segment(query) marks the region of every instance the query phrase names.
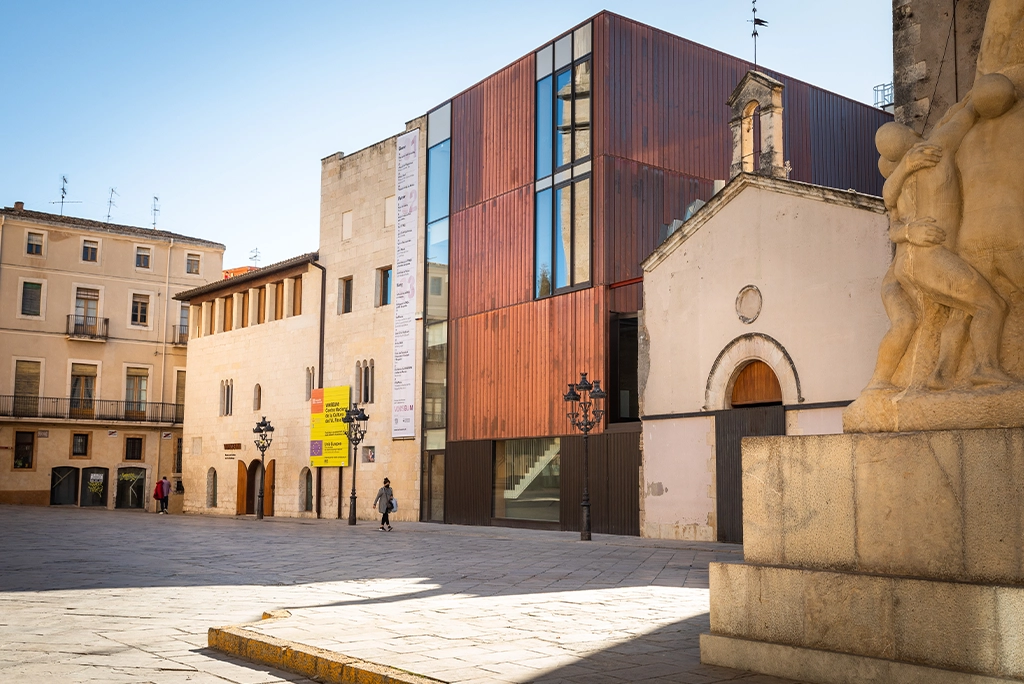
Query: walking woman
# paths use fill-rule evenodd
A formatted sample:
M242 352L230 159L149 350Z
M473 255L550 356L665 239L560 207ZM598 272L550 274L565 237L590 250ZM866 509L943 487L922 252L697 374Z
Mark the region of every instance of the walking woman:
M383 482L383 486L379 489L373 504L382 515L381 525L379 529L382 531L386 530L391 532L392 528L389 519L389 513L392 509L393 492L388 478L384 478Z

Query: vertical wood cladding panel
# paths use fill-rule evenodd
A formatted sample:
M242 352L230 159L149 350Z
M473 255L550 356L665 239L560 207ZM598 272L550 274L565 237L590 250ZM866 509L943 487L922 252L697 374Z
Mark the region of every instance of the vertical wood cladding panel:
M600 209L595 215L595 230L603 234L602 242L606 244L602 283L610 285L642 276L641 262L658 246L662 228L676 219L684 218L686 207L695 200L709 198L712 194L713 180L668 171L631 160L610 156L602 156L596 163L601 196ZM624 295L615 295L615 311L635 311L639 308L620 308Z
M577 380L581 371L606 382L608 319L605 288L590 288L576 292L450 320L449 400L450 404L448 437L451 441L551 436L566 433L569 429L562 398L568 382Z
M452 102L452 214L534 181L534 113L535 59L531 53L454 98Z
M474 441L472 442L447 442L445 456L445 522L450 524L489 525L491 518L491 500L493 456L493 441Z
M452 319L530 301L533 297L533 217L534 193L530 185L475 205L454 215L450 224L450 269L449 312Z
M607 432L599 435L591 435L589 439L589 488L592 532L599 533L629 535L639 535L639 472L641 459L639 445L640 437L639 422L635 430ZM561 526L563 530L575 531L580 529L582 516L581 509L583 485L583 437L576 435L562 437L561 464Z
M596 61L601 67L595 75L595 119L610 122L595 130L595 155L609 154L630 159L652 166L710 180L728 178L731 149L726 99L753 64L614 14L602 14L595 23L595 45L603 52ZM893 117L876 108L845 98L762 67L764 72L784 83L784 157L793 164L791 178L842 189L852 188L875 195L881 194L882 179L877 171L873 139L874 131Z

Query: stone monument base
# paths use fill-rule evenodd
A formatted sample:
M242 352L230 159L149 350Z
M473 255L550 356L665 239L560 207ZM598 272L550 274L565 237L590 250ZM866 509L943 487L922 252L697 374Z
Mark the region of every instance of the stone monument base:
M913 388L905 390L866 390L843 412L844 432L850 433L974 429L1024 426L1024 385L1009 385L984 388L958 388L942 391L929 391Z
M701 637L702 662L823 684L852 684L856 682L970 683L1024 681L1024 428L907 433L748 438L743 444L744 564L711 564L711 633Z

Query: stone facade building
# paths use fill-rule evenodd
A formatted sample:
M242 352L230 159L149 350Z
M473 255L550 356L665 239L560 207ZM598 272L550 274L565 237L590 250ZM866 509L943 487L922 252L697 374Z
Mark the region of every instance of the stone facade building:
M220 278L224 245L179 234L25 210L21 202L0 211L0 473L0 503L71 505L129 508L153 507L153 481L164 476L179 484L182 411L185 390L188 311L170 297L175 291ZM170 500L172 511L180 509L180 488L175 486Z
M420 418L416 417L413 436L394 438L392 428L392 387L395 340L396 190L396 135L353 154L336 153L322 160L320 250L176 295L191 305L194 324L191 331L190 367L196 379L187 392L184 432L186 511L235 515L255 513L255 493L262 471L252 437L252 426L265 415L275 427L273 444L267 452L264 515L348 518L354 471L359 520L377 517L371 503L383 477L389 477L400 505L392 520L416 520L419 516L419 452ZM311 389L348 386L352 400L371 416L353 464L343 468L310 466ZM415 263L424 259L422 208L416 214ZM422 377L422 330L417 330L414 354L416 379ZM424 275L419 268L412 288L419 298ZM420 129L423 119L408 123L407 132ZM417 298L416 317L422 319L422 300Z
M253 442L253 426L265 415L275 427L271 448L266 453L264 515L315 516L309 457L309 399L319 376L318 360L321 272L312 266L318 256L314 252L174 295L191 308L189 371L192 379L186 392L183 435L185 512L235 515L255 512L257 492L262 474L260 455Z

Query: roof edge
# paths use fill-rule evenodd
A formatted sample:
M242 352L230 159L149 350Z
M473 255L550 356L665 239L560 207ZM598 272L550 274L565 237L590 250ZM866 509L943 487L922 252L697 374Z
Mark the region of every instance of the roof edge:
M172 298L179 301L189 301L199 296L236 286L241 283L259 279L268 275L295 267L304 263L312 263L319 259L318 251L300 255L236 276L219 280L194 288L177 293Z
M749 173L741 173L729 181L723 189L715 195L675 232L670 236L640 264L644 272L650 272L700 229L733 199L749 186L797 197L822 201L839 206L870 211L877 214L886 214L883 198L850 190L841 190L804 182Z

